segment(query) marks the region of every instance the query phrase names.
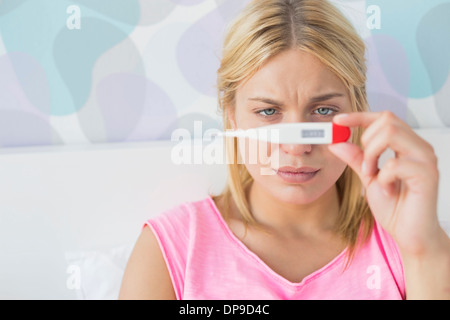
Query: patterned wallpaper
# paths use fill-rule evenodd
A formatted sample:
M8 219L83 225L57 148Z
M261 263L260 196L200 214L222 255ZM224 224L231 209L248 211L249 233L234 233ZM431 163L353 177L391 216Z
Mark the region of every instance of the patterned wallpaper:
M215 81L225 27L248 1L233 0L0 0L0 147L121 142L170 139L173 130L180 127L192 130L194 121L202 121L203 130L220 126L221 119L217 112ZM373 110L391 110L414 127L435 128L450 126L450 0L333 0L353 23L368 45L368 89L369 101Z

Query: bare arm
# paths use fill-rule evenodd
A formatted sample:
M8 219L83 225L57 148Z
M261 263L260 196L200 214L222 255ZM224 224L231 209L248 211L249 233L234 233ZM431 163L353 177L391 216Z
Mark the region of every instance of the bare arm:
M175 300L176 297L168 270L157 240L150 227L145 227L142 231L140 236L137 241L129 260L123 278L119 298L121 300Z
M450 239L441 228L438 232L436 244L431 250L426 250L419 255L414 255L406 253L402 253L404 264L406 283L407 295L407 299L420 300L427 299L450 300Z

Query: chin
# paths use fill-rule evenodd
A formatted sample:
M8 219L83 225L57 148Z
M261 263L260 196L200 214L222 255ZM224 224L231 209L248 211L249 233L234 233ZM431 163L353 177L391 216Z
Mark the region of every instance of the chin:
M284 194L282 197L284 198L281 200L287 203L299 205L306 205L314 202L318 200L323 194L324 193L317 193L313 194L309 193L298 193L294 194Z
M306 205L312 203L316 201L328 191L328 189L311 188L310 186L297 185L275 186L272 185L265 189L273 196L273 197L282 202L299 205Z

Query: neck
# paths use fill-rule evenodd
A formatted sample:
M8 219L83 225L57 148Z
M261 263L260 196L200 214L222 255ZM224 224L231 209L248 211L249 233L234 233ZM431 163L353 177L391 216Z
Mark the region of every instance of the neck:
M249 200L252 213L256 221L266 229L284 234L301 234L306 235L324 231L328 232L334 229L338 217L339 205L339 201L336 187L334 186L313 202L305 204L297 204L285 202L273 197L272 195L254 182L249 189Z

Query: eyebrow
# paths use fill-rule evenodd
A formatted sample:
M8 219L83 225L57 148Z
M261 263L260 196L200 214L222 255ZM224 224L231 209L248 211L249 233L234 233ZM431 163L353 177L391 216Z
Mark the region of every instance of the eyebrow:
M339 97L343 97L346 95L342 93L328 93L318 96L314 97L310 99L310 103L315 103L329 100L335 98Z
M256 97L254 98L250 98L247 100L252 101L257 101L262 102L266 104L277 106L281 106L285 105L283 103L269 98L260 97Z
M345 94L337 92L335 93L329 93L313 97L309 100L309 103L316 103L329 100L335 98L339 97L343 97L346 95ZM281 101L277 101L273 99L269 98L260 97L256 97L254 98L250 98L247 100L252 101L257 101L262 102L266 104L277 106L281 106L280 107L284 105Z

